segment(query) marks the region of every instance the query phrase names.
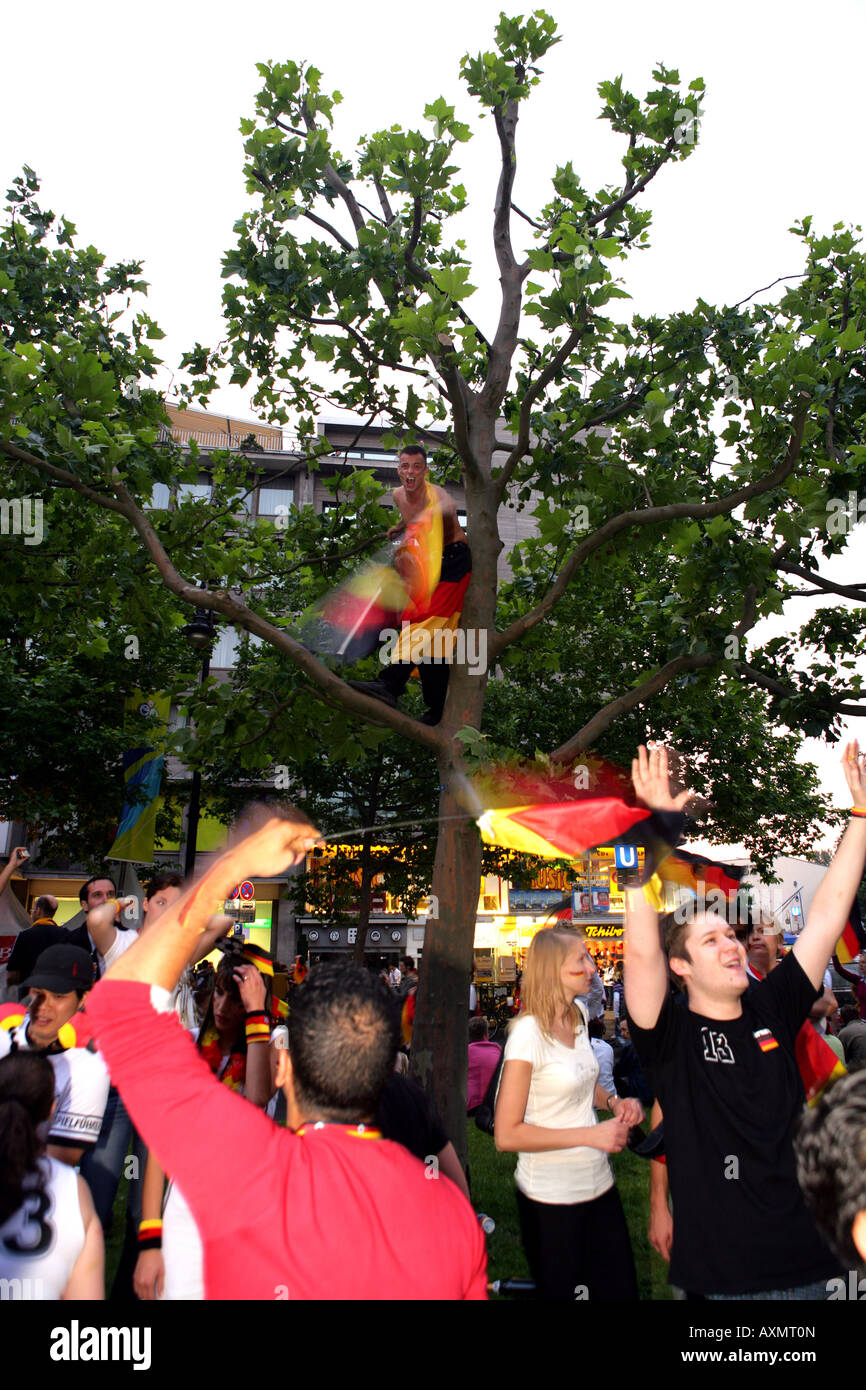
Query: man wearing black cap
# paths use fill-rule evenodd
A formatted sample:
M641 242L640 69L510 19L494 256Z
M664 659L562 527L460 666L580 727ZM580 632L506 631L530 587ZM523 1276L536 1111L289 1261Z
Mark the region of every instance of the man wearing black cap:
M38 958L34 972L24 983L31 995L25 1004L10 1004L0 1007L0 1057L17 1050L35 1051L47 1057L55 1072L55 1108L49 1133L48 1155L71 1166L77 1165L86 1149L94 1147L98 1139L109 1088L108 1072L99 1054L76 1044L76 1032L72 1021L93 981L93 969L88 953L79 947L60 944L49 947Z

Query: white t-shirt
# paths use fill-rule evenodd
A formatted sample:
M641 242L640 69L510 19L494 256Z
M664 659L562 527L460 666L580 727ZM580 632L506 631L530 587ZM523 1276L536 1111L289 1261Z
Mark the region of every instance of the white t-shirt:
M585 1023L575 1034L574 1049L544 1036L533 1015L521 1015L511 1027L505 1049L504 1061L526 1061L532 1064L532 1074L524 1119L525 1123L553 1129L593 1127L598 1123L592 1102L598 1075L598 1063L592 1050ZM593 1200L610 1189L614 1181L607 1155L599 1149L583 1146L562 1150L519 1154L515 1177L519 1190L535 1201L551 1204L571 1204ZM577 1002L582 1015L586 1019L583 1003Z
M162 1250L164 1262L164 1291L161 1298L166 1301L204 1301L203 1247L196 1223L184 1196L174 1181L170 1181L163 1212ZM217 1075L221 1077L231 1058L227 1055L223 1059ZM199 1027L188 1029L194 1041L198 1039ZM246 1087L239 1087L235 1093L243 1095Z
M0 1229L0 1276L3 1280L3 1297L57 1301L62 1295L85 1241L85 1230L80 1208L77 1170L45 1156L40 1161L44 1183L42 1191L29 1191L21 1205ZM36 1188L36 1173L25 1179L25 1188Z
M100 957L103 975L138 939L139 935L138 930L130 929L116 930L115 938L104 957L100 952Z
M49 1133L49 1141L72 1147L95 1145L99 1137L109 1090L108 1072L99 1053L83 1048L73 1048L46 1057L54 1070L56 1106ZM26 1036L27 1017L18 1027L9 1031L0 1029L0 1056L6 1055L15 1045L22 1050L32 1050Z

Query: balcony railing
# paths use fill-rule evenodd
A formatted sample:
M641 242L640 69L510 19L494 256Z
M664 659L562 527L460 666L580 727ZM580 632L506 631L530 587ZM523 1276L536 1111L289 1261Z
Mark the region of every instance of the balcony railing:
M203 448L238 450L242 447L269 452L296 452L298 441L285 439L284 435L258 434L251 430L243 434L172 428L169 436L175 443L182 444L194 441Z

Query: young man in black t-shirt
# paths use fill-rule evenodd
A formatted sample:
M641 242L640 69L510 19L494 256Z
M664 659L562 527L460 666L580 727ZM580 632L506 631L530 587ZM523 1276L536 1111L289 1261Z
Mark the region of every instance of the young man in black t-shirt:
M656 915L641 891L628 892L626 920L626 999L635 1046L660 1100L665 1118L665 1145L675 1216L670 1274L671 1283L708 1298L827 1298L827 1282L840 1274L839 1266L816 1230L797 1183L792 1136L805 1098L794 1051L796 1033L822 989L823 974L844 925L866 861L866 815L854 815L813 901L806 924L787 958L746 996L745 950L725 918L702 912L675 926L666 943L671 972L686 991L688 1008L674 1007L670 997L668 966ZM691 794L670 795L666 750L641 748L632 768L639 798L654 811L681 810ZM866 763L855 744L848 744L843 765L856 810L866 807Z

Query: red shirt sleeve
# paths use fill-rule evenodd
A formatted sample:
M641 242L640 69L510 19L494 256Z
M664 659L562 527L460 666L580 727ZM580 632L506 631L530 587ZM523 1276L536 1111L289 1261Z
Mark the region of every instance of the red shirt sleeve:
M241 1175L245 1194L257 1206L278 1200L274 1175L286 1169L286 1131L279 1129L258 1109L215 1079L172 1009L162 1013L153 1005L149 984L111 979L101 980L88 995L87 1010L99 1049L136 1127L168 1175L177 1181L204 1238L213 1227L223 1232L244 1225L247 1202L226 1202L227 1187ZM274 1152L282 1135L279 1161Z

